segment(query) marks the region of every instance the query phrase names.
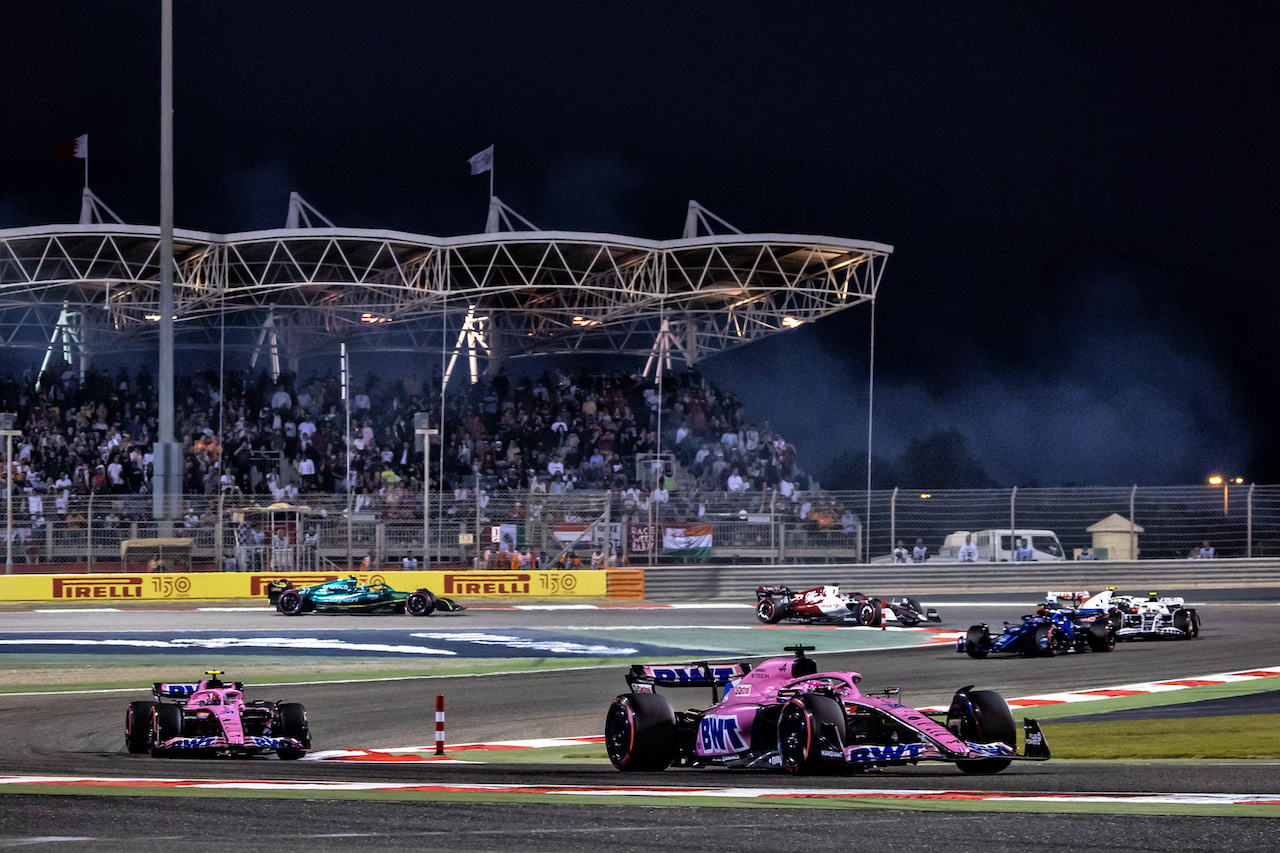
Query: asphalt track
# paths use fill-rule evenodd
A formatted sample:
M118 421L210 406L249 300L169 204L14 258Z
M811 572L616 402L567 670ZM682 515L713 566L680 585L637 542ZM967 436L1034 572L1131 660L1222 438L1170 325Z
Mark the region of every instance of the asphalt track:
M956 687L972 684L1014 697L1280 665L1280 606L1217 600L1203 606L1204 634L1193 642L1124 643L1114 654L1082 654L1051 659L970 659L944 646L829 652L889 640L898 632L756 628L749 609L476 610L429 620L306 617L292 621L264 611L0 612L0 639L22 641L46 638L337 636L379 641L365 645L433 644L467 659L495 653L529 671L479 676L301 684L268 688L256 695L304 702L318 749L390 748L431 743L435 694L447 696L450 742L596 735L609 700L623 689L624 663L580 670L585 655L571 645L636 648L620 658L648 659L654 650L725 652L788 645L800 630L824 668L860 670L866 690L899 685L908 704L945 704ZM292 849L627 850L650 846L771 851L798 846L793 833L804 831L807 846L873 840L877 849L1023 850L1036 842L1067 850L1094 848L1106 838L1153 850L1275 850L1280 820L1199 815L1089 814L1023 814L980 811L913 812L909 806L803 811L763 808L567 804L330 800L319 796L288 799L58 796L0 792L0 846L87 846L92 849ZM156 760L123 752L123 708L140 693L0 694L0 775L17 775L380 782L386 783L719 786L823 789L864 786L892 790L1269 794L1280 790L1280 766L1265 762L1017 764L995 777L967 777L949 765L923 765L861 776L782 779L777 774L685 769L625 778L607 765L562 763L533 765L366 764L321 762ZM71 649L17 643L0 647L0 667L37 656L93 670L102 646ZM1014 619L1026 606L959 603L943 610L945 629L960 630L972 622ZM211 653L209 647L121 650L112 653L203 666ZM536 639L551 648L522 649L441 639L447 633ZM263 648L239 658L224 649L227 670L281 652ZM328 652L320 648L288 651L301 669ZM704 703L701 691L690 691L688 706Z

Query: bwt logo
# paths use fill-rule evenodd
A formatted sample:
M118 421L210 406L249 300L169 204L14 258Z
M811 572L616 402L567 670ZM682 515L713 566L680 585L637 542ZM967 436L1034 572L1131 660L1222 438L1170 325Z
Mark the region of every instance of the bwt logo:
M874 763L904 761L909 761L918 758L922 748L922 744L904 744L900 745L870 746L856 747L850 750L847 761L857 763Z
M699 725L699 733L701 744L701 752L706 755L731 754L741 751L746 746L738 732L738 720L731 716L710 716L701 718Z
M701 667L689 666L679 667L654 667L650 670L653 678L660 681L706 683L709 675L712 680L721 680L726 681L734 677L738 674L734 667L710 667L705 670Z
M55 599L108 599L141 598L143 589L143 577L120 577L111 579L95 578L53 578L53 597Z
M456 574L446 573L444 577L444 594L496 595L501 594L529 594L532 575L527 573L473 572Z

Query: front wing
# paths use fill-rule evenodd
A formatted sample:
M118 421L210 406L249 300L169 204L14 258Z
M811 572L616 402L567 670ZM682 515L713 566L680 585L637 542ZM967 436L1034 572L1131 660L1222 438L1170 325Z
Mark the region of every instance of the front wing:
M246 754L283 749L306 750L305 746L297 739L285 737L255 736L245 736L242 741L234 743L223 735L192 737L181 736L169 739L158 744L158 749L165 751L223 751Z

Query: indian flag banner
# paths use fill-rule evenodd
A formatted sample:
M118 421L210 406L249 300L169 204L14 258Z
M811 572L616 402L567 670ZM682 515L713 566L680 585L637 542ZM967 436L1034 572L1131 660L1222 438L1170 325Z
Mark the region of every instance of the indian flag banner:
M691 525L684 527L664 527L663 548L664 556L690 557L700 559L710 558L712 550L712 525Z

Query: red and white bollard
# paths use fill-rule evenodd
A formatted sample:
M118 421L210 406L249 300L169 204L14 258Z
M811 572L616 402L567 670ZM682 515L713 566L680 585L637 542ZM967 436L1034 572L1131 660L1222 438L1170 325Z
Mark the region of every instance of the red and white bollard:
M444 695L437 695L436 700L435 729L435 755L442 756L445 754L445 720L444 699Z

